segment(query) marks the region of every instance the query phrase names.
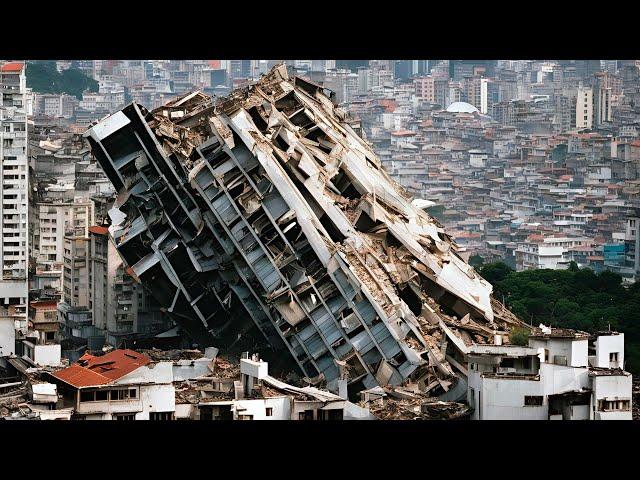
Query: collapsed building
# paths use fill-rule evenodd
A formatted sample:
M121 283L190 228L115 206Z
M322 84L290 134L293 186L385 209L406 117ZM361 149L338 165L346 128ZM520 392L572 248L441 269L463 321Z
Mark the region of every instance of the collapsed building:
M422 209L426 201L412 198L389 177L369 145L349 125L344 112L333 103L333 92L300 77L290 78L282 64L256 82L215 101L200 92L191 93L150 112L135 102L100 121L85 133L92 150L118 194L111 216L110 235L131 273L196 341L225 348L225 340L255 330L276 350L287 352L310 384L347 379L352 391L414 383L424 395L438 396L456 388L459 399L466 394L466 365L463 359L471 344L491 342L522 323L491 296L493 288L460 257L456 244L437 221Z

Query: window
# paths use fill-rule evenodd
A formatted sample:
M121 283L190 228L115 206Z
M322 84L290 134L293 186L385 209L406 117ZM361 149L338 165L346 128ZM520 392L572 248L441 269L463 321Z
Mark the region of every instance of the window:
M117 390L111 390L110 395L110 401L121 401L130 399L134 399L137 397L137 393L136 389L121 389Z
M612 362L618 362L618 352L611 352L609 355L609 361Z
M162 421L173 420L173 412L150 412L149 416L149 420L153 420L156 421L158 420Z
M131 413L132 414L126 413L128 414L114 414L113 417L114 420L120 420L131 421L135 420L135 414Z
M100 390L95 392L95 400L98 401L107 401L108 399L108 391L104 390Z
M314 419L314 415L313 410L306 410L299 413L299 420L312 420Z
M630 411L630 400L598 400L598 411Z
M501 367L506 368L513 368L514 366L514 359L512 358L503 358L500 364Z
M81 391L80 394L80 402L90 402L95 400L95 392L93 391Z
M543 403L543 396L525 396L524 399L524 406L541 406Z
M273 415L273 408L267 406L265 415L268 417L274 416Z

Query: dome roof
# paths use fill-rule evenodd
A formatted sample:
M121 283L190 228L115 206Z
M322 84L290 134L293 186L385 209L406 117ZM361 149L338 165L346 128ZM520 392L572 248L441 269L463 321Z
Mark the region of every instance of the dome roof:
M455 102L447 107L446 111L454 113L475 113L480 111L476 107L466 102Z

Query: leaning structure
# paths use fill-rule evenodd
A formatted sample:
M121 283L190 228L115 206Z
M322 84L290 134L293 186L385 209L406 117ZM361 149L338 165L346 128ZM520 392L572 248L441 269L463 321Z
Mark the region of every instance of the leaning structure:
M330 91L299 77L291 79L281 64L253 84L216 101L197 91L150 112L135 102L99 122L85 133L95 156L119 193L111 217L110 235L133 276L141 282L194 338L209 345L228 332L245 330L248 318L274 348L286 350L310 382L347 379L353 388L364 389L411 382L432 393L449 391L464 366L455 360L455 351L465 354L470 344L493 342L493 336L522 323L491 297L492 288L457 254L457 246L439 223L420 208L426 202L412 199L387 174L370 146L352 130Z

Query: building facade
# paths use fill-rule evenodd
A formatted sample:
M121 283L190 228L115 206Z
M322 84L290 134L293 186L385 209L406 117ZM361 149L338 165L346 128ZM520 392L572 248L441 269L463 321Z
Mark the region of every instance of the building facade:
M9 324L1 328L8 331L11 324L18 328L26 328L27 276L27 252L28 224L27 220L28 198L27 114L28 106L25 65L19 62L9 62L0 65L0 229L2 233L0 244L0 262L2 269L0 280L0 322Z

